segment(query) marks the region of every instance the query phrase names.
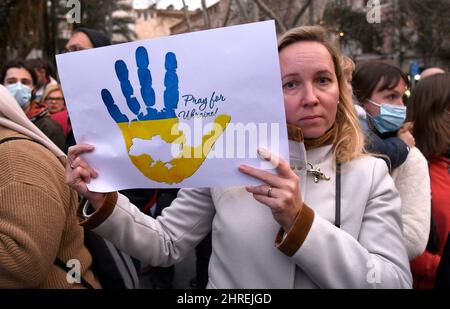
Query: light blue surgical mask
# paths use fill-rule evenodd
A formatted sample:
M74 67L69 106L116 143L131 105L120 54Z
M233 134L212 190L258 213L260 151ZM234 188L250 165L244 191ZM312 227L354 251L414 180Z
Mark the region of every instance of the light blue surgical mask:
M20 81L16 83L12 84L6 86L7 88L12 94L15 98L23 110L27 108L30 103L32 89L27 86L23 85Z
M379 104L367 98L367 101L379 107L380 107L380 112L378 116L373 116L368 113L367 114L376 128L380 133L394 132L398 130L404 123L406 118L406 106L400 106L384 103Z

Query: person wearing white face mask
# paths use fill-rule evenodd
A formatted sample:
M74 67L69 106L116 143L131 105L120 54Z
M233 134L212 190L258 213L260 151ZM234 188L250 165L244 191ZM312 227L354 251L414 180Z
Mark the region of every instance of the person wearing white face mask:
M0 72L0 81L11 93L15 98L17 102L30 120L62 150L65 148L65 138L63 130L61 126L50 118L48 114L47 106L34 101L33 98L33 92L37 79L35 73L24 61L18 60L13 60L8 62L7 62Z
M386 154L382 147L387 139L393 140L398 145L390 150L395 152L408 145L409 152L404 163L393 169L391 173L402 200L402 214L404 238L410 260L421 254L425 249L428 240L430 216L430 182L426 158L415 146L415 141L410 131L410 124L405 124L406 114L406 108L403 103L403 96L408 86L408 80L405 74L398 68L392 65L376 61L359 64L353 76L353 89L356 97L366 112L367 116L366 128L369 132L366 147L368 151L377 154ZM391 157L392 153L387 155Z

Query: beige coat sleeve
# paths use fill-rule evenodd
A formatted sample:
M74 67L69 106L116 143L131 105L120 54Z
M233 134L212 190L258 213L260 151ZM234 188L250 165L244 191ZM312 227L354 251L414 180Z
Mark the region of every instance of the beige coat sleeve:
M66 219L66 215L61 205L41 188L22 182L9 182L7 186L0 187L0 288L30 288L37 287L48 275L52 267L60 245L60 241Z

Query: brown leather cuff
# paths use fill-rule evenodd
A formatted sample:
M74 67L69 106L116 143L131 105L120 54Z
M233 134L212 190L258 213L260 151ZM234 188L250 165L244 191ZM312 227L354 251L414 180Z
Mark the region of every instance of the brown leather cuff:
M89 229L93 229L97 227L105 221L112 213L117 202L118 196L118 192L112 192L107 194L103 203L101 207L94 212L88 219L83 216L83 208L86 202L86 199L83 199L80 203L78 207L77 214L79 220L79 224Z
M298 213L296 217L293 225L283 240L284 231L281 227L276 237L275 242L276 247L285 254L290 257L294 255L299 249L303 243L307 236L311 228L312 224L314 220L314 211L305 204L303 204L302 210Z

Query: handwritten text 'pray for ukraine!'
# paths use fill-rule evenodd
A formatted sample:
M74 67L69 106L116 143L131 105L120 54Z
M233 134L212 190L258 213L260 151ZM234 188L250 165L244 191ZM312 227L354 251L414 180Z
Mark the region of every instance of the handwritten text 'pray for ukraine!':
M214 91L208 99L208 97L198 98L191 94L183 95L182 97L184 100L185 108L189 104L193 104L198 107L198 109L194 108L184 111L179 112L178 117L187 120L197 117L203 117L201 118L210 117L214 117L218 112L218 107L216 107L216 103L224 102L226 99L222 94L218 94Z

